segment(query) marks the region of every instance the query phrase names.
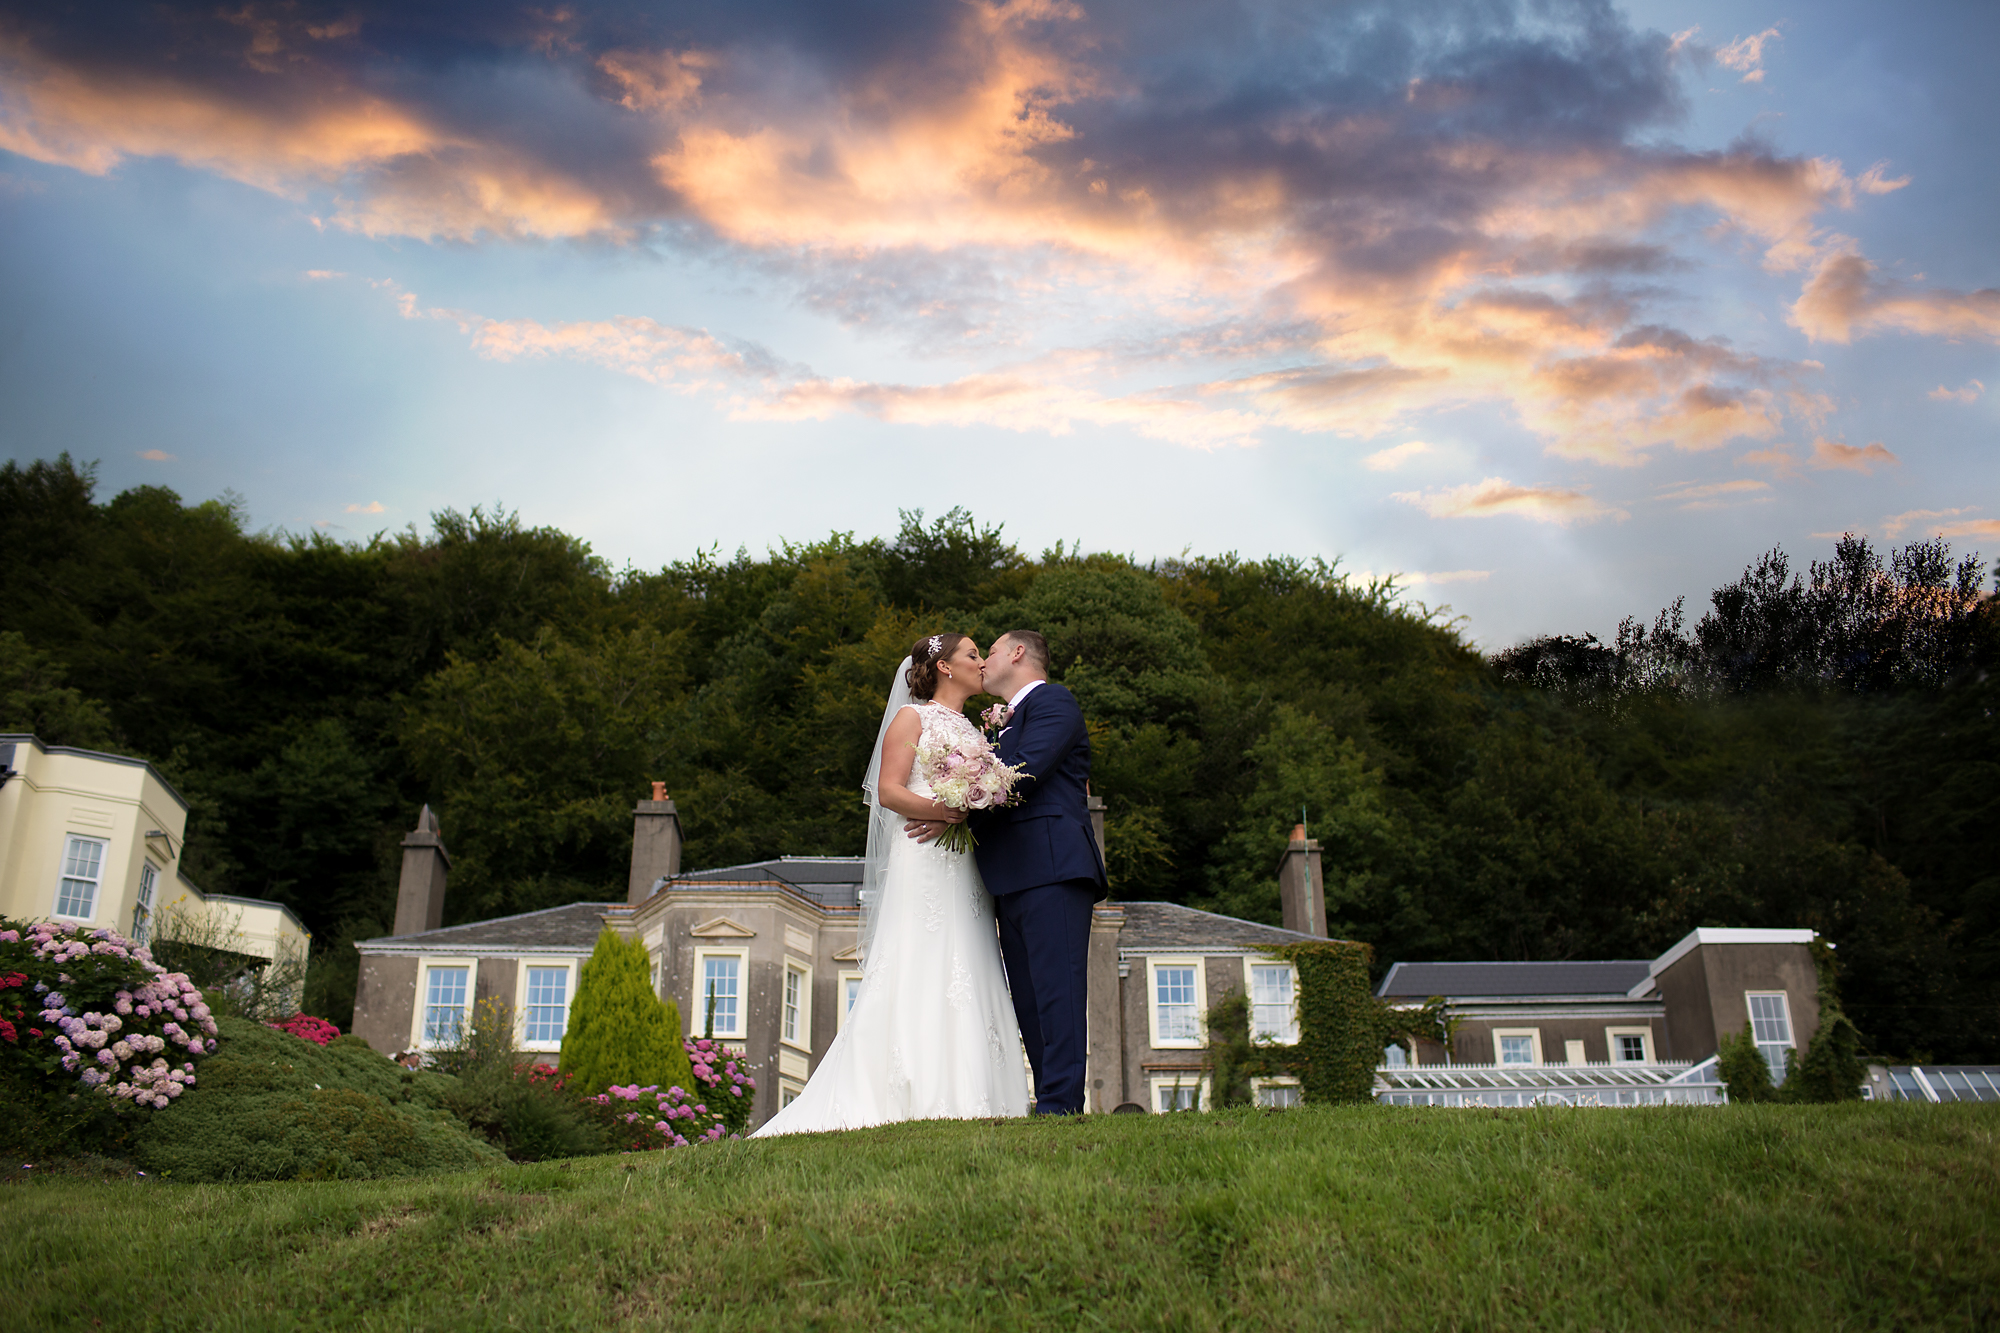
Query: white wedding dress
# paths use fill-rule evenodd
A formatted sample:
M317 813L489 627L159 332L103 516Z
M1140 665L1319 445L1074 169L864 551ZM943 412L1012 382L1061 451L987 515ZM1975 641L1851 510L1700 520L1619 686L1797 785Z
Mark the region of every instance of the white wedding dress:
M923 845L898 834L889 843L863 964L864 976L847 1020L800 1094L752 1137L847 1129L915 1119L959 1119L1026 1115L1029 1095L1024 1056L998 946L993 901L983 886L973 854ZM934 703L917 704L925 742L978 732L960 712ZM928 784L913 778L909 789L928 796Z

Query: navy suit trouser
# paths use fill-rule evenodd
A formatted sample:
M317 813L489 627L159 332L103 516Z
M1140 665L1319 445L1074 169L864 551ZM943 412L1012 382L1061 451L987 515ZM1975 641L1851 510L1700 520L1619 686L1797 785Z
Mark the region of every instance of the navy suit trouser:
M1092 909L1100 890L1094 882L1076 881L1029 888L994 898L1000 939L1012 1001L1026 1052L1035 1077L1037 1114L1071 1114L1084 1110L1087 1043L1088 956Z

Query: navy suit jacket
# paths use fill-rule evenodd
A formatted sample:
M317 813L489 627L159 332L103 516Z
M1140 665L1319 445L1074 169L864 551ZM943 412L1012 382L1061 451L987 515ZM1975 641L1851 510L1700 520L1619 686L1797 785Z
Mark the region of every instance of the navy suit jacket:
M1108 891L1105 869L1088 814L1087 787L1091 763L1089 742L1082 712L1073 695L1061 685L1047 681L1030 692L1013 713L996 746L1001 762L1026 765L1018 805L974 814L972 828L977 839L976 858L988 892L1000 896L1036 887L1074 881L1093 882L1102 894Z

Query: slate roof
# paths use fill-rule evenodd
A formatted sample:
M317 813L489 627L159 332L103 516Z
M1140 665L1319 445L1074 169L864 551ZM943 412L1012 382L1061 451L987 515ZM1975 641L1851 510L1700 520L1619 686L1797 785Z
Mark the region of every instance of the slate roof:
M456 947L489 948L572 949L589 952L604 928L602 917L607 911L627 911L625 903L575 903L538 911L399 936L382 937L360 942L359 946L421 947L427 951L444 952Z
M1393 965L1376 993L1385 998L1426 998L1438 995L1456 999L1543 996L1593 996L1625 998L1630 989L1649 976L1649 960L1605 960L1595 961L1501 962L1404 962Z
M729 882L752 884L784 884L825 909L858 909L863 857L804 857L786 856L773 859L682 874L673 879L674 887L712 884L725 888Z
M1197 951L1206 948L1264 948L1309 941L1318 937L1164 902L1123 902L1115 905L1123 909L1126 922L1118 943L1121 950L1168 950Z

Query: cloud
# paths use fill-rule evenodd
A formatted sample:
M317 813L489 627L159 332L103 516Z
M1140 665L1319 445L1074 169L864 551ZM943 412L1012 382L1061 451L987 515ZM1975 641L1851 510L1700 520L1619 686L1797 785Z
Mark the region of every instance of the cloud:
M176 456L162 450L155 448L138 452L136 456L144 460L158 462L165 462L178 461Z
M1913 510L1885 518L1882 523L1884 534L1890 541L1912 532L1927 536L1955 537L1970 536L2000 539L2000 519L1976 519L1960 517L1977 512L1977 506L1937 510Z
M1495 476L1480 482L1436 491L1394 493L1391 498L1416 506L1433 518L1473 518L1510 514L1562 526L1609 517L1621 520L1629 516L1626 511L1602 505L1577 490L1517 486Z
M1465 582L1484 582L1490 578L1492 570L1463 569L1450 571L1436 571L1412 574L1405 576L1404 582L1416 585L1424 584L1437 585Z
M744 265L828 316L900 340L929 357L982 355L931 383L889 385L816 378L725 335L625 311L573 322L463 318L480 354L501 361L570 356L675 387L732 385L748 414L812 416L837 409L914 422L967 421L983 411L1036 431L1101 421L1208 448L1288 432L1377 440L1442 407L1497 405L1560 456L1628 467L1661 450L1702 451L1814 429L1816 366L1733 347L1706 326L1680 275L1739 260L1808 275L1792 319L1818 339L1886 329L1991 337L1988 295L1907 291L1882 283L1826 216L1903 185L1879 162L1855 177L1834 159L1785 154L1754 140L1703 153L1675 145L1693 39L1637 30L1599 0L1221 7L1083 6L1059 0L888 3L829 22L824 4L779 0L753 7L448 6L440 13L364 0L319 15L302 6L165 0L103 16L41 6L0 35L0 149L102 175L137 157L168 159L292 199L324 225L376 236L477 243L571 240L677 249ZM1773 27L1713 53L1745 78L1760 72Z
M1819 439L1814 442L1811 466L1817 469L1845 469L1867 474L1879 466L1895 466L1900 464L1900 459L1879 442L1872 442L1863 447L1851 446L1844 443Z
M1747 83L1762 82L1765 72L1762 67L1764 43L1781 38L1779 28L1771 27L1753 35L1739 38L1718 49L1714 55L1718 63L1741 74L1740 82Z
M1972 379L1959 389L1952 390L1940 385L1929 392L1928 396L1935 401L1949 401L1970 404L1977 401L1982 395L1986 386L1980 380Z
M378 501L372 501L365 504L355 503L345 506L345 512L355 514L378 514L386 512L385 507Z
M305 278L312 281L326 281L344 278L348 275L344 272L322 269L313 269L302 272Z
M1423 441L1411 441L1371 453L1362 460L1364 466L1373 471L1392 471L1414 458L1436 452L1435 447Z
M1876 266L1851 248L1833 251L1819 265L1790 311L1790 322L1813 340L1847 344L1858 331L1894 330L1953 339L2000 342L2000 289L1988 288L1970 292L1917 288L1907 283L1878 277Z
M1701 510L1725 507L1733 503L1755 503L1770 500L1768 483L1752 479L1738 479L1725 482L1683 485L1659 493L1653 498L1663 501L1677 502L1677 507L1683 510Z

